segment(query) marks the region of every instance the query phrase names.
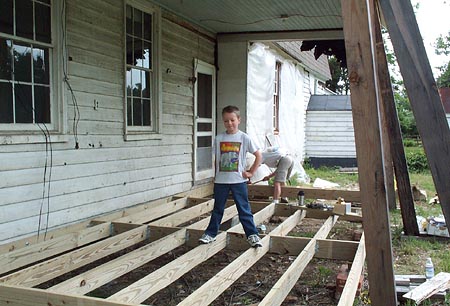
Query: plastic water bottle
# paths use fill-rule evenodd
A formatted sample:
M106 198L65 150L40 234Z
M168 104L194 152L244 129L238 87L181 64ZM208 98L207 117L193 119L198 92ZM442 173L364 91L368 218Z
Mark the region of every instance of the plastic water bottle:
M426 279L432 279L430 278L434 277L434 266L432 262L431 258L427 258L426 261L425 269L425 273Z

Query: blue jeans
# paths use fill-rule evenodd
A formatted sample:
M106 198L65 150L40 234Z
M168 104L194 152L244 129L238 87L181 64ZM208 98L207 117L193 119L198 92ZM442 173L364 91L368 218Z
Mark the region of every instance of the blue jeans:
M210 236L215 237L218 232L224 212L226 202L230 191L235 202L238 212L240 221L247 237L259 233L255 225L248 198L248 191L247 184L245 183L229 184L214 184L214 198L215 202L210 221L205 233Z

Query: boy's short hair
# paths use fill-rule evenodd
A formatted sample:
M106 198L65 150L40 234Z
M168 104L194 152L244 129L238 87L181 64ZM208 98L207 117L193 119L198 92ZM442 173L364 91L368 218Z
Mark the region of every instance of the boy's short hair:
M225 107L224 107L222 111L222 115L224 115L226 113L235 113L238 118L240 117L240 111L238 107L233 105L229 105Z

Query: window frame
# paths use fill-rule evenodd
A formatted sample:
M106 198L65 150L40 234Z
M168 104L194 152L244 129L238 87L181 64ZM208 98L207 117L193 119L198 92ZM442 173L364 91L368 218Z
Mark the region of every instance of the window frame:
M124 104L124 140L130 140L161 139L162 123L162 86L161 63L161 11L158 6L150 4L146 1L142 0L125 0L123 8L124 15L123 24L123 50L124 72L123 86ZM127 54L126 37L127 37L126 28L126 10L128 5L145 13L152 15L152 46L151 50L152 58L152 65L153 76L151 82L151 88L153 89L151 93L151 105L150 109L155 113L150 117L154 122L151 127L145 126L129 126L127 115L127 67L128 67L126 58Z
M65 117L63 75L63 54L64 50L62 30L65 26L61 23L65 22L62 1L50 1L51 19L51 43L46 43L5 33L0 34L3 39L10 39L16 42L39 46L49 50L49 70L50 104L50 123L19 123L0 123L0 143L6 144L25 143L41 143L46 141L46 138L42 136L42 130L48 130L52 137L52 142L66 141L67 139L62 134L66 132L64 122Z

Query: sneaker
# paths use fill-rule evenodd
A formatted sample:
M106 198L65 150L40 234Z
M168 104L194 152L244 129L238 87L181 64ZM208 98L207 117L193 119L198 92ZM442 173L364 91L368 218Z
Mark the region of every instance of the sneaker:
M289 203L289 201L287 197L282 198L280 199L280 203Z
M216 240L216 237L209 236L209 235L205 233L206 234L203 234L199 240L200 243L204 244L208 244Z
M262 244L260 238L257 234L253 234L253 235L248 236L247 240L250 245L255 248L258 247L262 247Z

